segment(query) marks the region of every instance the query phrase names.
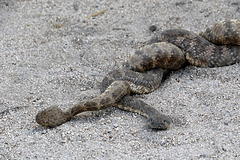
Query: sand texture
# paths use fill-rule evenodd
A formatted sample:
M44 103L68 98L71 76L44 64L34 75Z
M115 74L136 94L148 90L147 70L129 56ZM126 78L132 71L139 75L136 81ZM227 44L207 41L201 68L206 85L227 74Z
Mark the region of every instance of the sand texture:
M98 86L106 73L113 69L119 68L126 59L139 47L154 35L148 28L152 25L156 25L159 30L174 28L180 28L199 33L218 21L228 19L240 18L240 0L142 0L136 1L112 0L0 0L0 6L0 149L0 159L122 159L136 159L140 160L153 159L167 159L171 160L182 159L240 159L240 64L216 68L201 68L190 66L180 70L171 72L159 89L150 94L138 96L144 101L158 110L179 120L179 124L175 124L165 131L153 131L147 128L145 118L137 114L120 110L113 107L99 112L87 112L77 116L73 120L53 129L47 129L38 125L35 121L35 117L38 112L52 105L59 105L65 110L77 101L98 96L99 92Z

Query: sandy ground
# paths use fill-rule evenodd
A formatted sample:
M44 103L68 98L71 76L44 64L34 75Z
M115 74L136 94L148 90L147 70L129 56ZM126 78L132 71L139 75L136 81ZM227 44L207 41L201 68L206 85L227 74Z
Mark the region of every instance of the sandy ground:
M240 18L240 0L216 0L150 0L132 1L116 0L112 1L102 0L18 0L14 1L0 0L0 7L0 149L0 159L175 159L240 159L240 73L240 64L218 68L199 68L192 66L171 73L158 90L150 94L139 96L142 100L166 114L179 118L182 123L178 125L173 125L166 131L152 131L145 126L146 119L136 114L112 108L97 112L89 112L78 116L72 121L53 129L46 129L38 125L35 121L35 117L38 112L52 105L58 104L64 109L78 101L99 95L98 86L105 74L114 68L119 68L124 61L144 42L150 39L153 33L148 30L153 23L161 30L172 28L182 28L198 33L219 20ZM105 12L94 17L94 13Z

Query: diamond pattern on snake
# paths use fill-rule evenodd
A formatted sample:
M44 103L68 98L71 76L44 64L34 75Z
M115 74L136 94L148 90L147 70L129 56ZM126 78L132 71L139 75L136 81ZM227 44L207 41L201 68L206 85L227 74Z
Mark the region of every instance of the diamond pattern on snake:
M218 67L231 65L240 61L240 20L228 20L224 21L218 22L198 35L198 34L182 29L172 29L166 30L156 33L154 37L142 48L136 51L125 64L122 68L111 71L106 75L102 81L100 89L101 95L97 97L79 102L74 105L65 111L63 111L57 106L52 106L40 112L36 116L36 122L45 127L56 127L72 119L77 114L87 111L96 111L105 109L109 107L114 106L127 111L135 112L145 117L146 117L148 126L153 129L164 130L168 129L173 120L170 115L165 115L141 100L131 95L134 94L146 94L154 91L160 86L163 76L167 74L170 70L177 70L188 64L201 67Z

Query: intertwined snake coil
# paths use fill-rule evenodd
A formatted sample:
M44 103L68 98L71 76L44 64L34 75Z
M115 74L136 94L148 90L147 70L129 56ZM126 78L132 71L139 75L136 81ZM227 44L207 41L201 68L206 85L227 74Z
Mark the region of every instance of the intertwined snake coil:
M159 32L148 42L146 46L136 51L134 55L126 62L123 68L109 72L104 78L100 86L101 95L95 98L79 102L74 105L66 111L62 111L59 107L55 106L50 107L38 113L36 117L36 122L45 127L54 127L62 124L72 119L75 115L85 111L94 111L101 110L113 106L129 111L135 112L147 117L147 123L151 129L167 129L173 120L170 117L159 112L159 111L133 96L131 94L142 94L151 92L157 89L161 82L163 75L168 73L169 70L176 70L182 68L184 65L189 64L201 67L214 67L227 66L236 63L240 61L240 20L226 20L215 24L204 32L200 33L199 35L189 31L180 29L171 29Z

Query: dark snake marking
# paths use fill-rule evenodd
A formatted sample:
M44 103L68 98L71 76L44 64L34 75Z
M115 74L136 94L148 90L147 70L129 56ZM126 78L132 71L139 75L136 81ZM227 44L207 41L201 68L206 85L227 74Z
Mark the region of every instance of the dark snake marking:
M75 115L85 111L90 111L101 110L111 106L115 106L121 109L138 113L146 117L149 127L155 129L167 129L172 121L170 117L160 113L155 109L142 101L129 94L131 93L142 94L151 92L158 88L164 75L170 70L175 70L180 68L187 63L197 66L204 67L217 67L230 65L240 61L240 20L230 20L228 21L219 22L200 34L200 36L192 32L180 29L174 29L166 30L156 34L154 38L150 40L146 46L136 51L136 53L125 64L126 68L110 71L103 80L100 86L101 95L95 98L78 103L64 112L58 107L53 106L37 114L36 121L41 125L47 127L54 127L60 125L73 118ZM213 43L208 41L212 39ZM219 43L223 44L225 45L219 45Z
M227 66L235 63L239 61L240 59L239 50L239 46L228 45L228 46L223 45L223 46L213 44L204 38L192 32L180 29L172 29L164 31L160 33L160 35L150 41L150 43L157 42L167 42L173 44L181 49L184 53L186 57L186 60L192 65L198 66L201 67L216 67Z
M157 69L153 69L149 71L142 73L137 72L123 68L122 69L114 70L108 73L104 78L100 86L100 92L105 94L105 90L109 88L109 85L117 81L121 80L128 83L130 87L130 93L136 94L140 94L149 93L157 89L160 85L163 75L167 73L167 71L159 68ZM172 119L168 116L161 113L141 100L138 99L133 96L129 95L126 96L125 96L117 103L112 105L120 109L128 111L137 113L147 118L147 124L150 128L155 129L164 130L168 128L172 121ZM123 88L119 88L120 91Z
M240 21L235 19L235 20L222 21L215 24L210 28L207 28L205 32L201 32L199 35L203 37L209 41L215 43L213 44L222 45L240 45Z
M152 92L153 91L160 86L163 75L166 71L162 69L153 69L149 71L147 71L143 73L136 72L125 68L121 68L123 69L118 69L111 71L106 75L102 81L101 85L99 87L101 93L105 93L104 92L108 87L110 84L117 80L125 81L129 84L131 89L131 93L139 94L139 93L143 94Z
M115 81L106 89L104 93L103 93L99 96L95 98L83 101L77 103L67 110L66 111L62 111L58 106L52 106L40 112L36 115L36 122L41 125L45 127L55 127L64 123L70 120L77 114L87 111L95 111L104 109L110 107L115 104L126 95L130 94L130 87L128 83L124 81Z

